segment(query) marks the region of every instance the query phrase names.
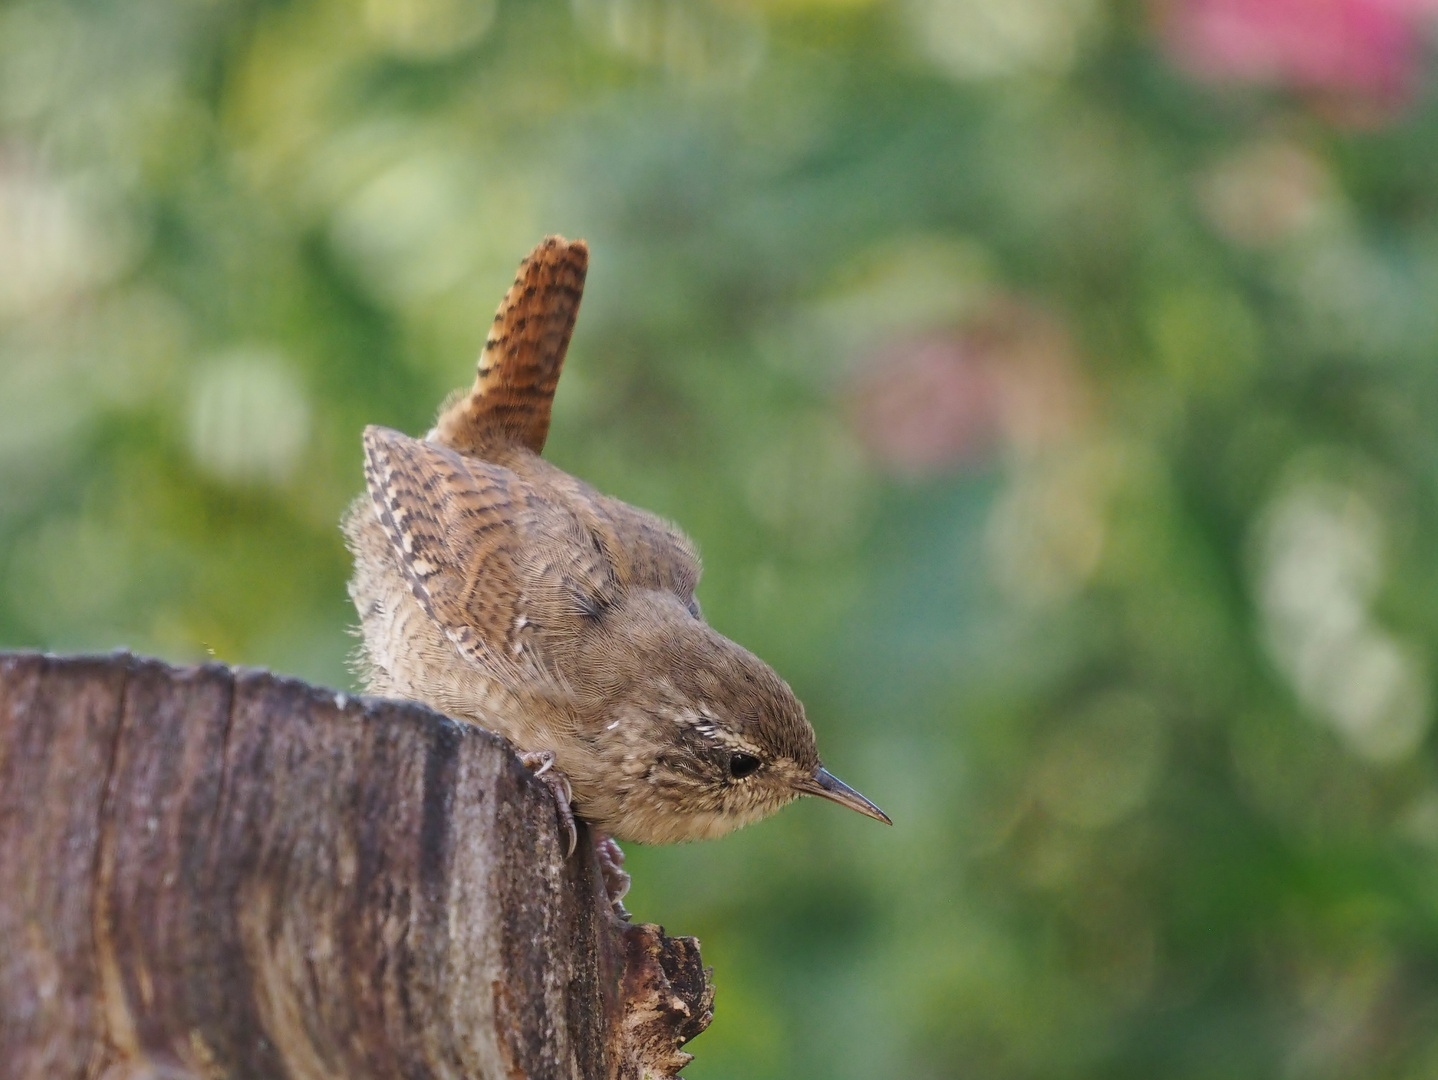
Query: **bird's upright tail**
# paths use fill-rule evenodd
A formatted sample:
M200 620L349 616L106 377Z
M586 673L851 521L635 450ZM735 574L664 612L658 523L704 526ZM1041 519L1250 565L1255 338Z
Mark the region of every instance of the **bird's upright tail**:
M522 446L540 454L549 430L551 404L579 309L588 263L588 247L583 240L570 241L551 235L534 248L520 266L514 283L500 304L478 364L474 388L443 408L429 439L463 453L491 459L507 448Z

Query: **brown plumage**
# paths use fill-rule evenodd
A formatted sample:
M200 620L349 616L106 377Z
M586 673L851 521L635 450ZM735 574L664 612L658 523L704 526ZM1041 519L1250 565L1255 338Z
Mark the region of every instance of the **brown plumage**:
M494 321L472 390L448 405L423 441L377 426L364 431L367 494L350 507L344 529L356 563L350 592L360 612L370 692L414 699L504 735L534 760L563 771L579 814L613 836L646 843L716 836L768 815L802 793L819 794L886 821L880 811L823 770L802 705L767 664L705 624L693 595L701 571L694 547L675 527L644 511L604 495L542 460L553 395L578 310L587 264L586 245L550 236L526 258Z

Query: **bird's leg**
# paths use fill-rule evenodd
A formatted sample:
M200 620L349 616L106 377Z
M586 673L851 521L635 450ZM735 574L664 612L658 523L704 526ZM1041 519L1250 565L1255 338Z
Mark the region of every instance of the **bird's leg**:
M616 915L625 921L629 921L630 915L621 902L630 887L632 877L622 869L625 859L623 851L613 838L596 830L594 834L594 849L608 898Z
M555 766L555 755L550 751L533 751L520 753L520 760L540 780L547 786L553 795L560 820L568 836L567 857L573 854L577 843L577 827L572 808L572 788L565 774ZM616 915L627 922L630 916L621 901L630 888L631 876L622 869L626 857L617 842L605 833L593 829L593 847L608 899Z
M571 786L565 774L555 767L555 755L550 751L523 752L519 755L522 763L533 772L534 776L545 784L553 794L559 819L568 837L567 857L573 854L577 843L577 827L571 807L573 796Z

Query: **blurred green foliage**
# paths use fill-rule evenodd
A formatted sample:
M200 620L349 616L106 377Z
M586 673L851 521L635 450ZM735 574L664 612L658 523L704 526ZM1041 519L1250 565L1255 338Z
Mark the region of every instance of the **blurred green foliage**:
M718 983L718 1011L690 1077L1413 1077L1438 1075L1438 782L1431 730L1438 591L1438 110L1423 95L1344 109L1313 86L1257 88L1192 81L1149 8L1094 0L573 0L21 0L0 13L0 644L66 650L126 647L184 662L214 655L347 687L351 623L338 515L361 487L359 431L369 421L422 432L446 391L471 380L474 353L518 259L547 231L590 240L591 280L556 407L549 457L599 487L677 520L708 561L700 594L709 620L774 663L807 703L829 765L893 814L892 831L810 800L723 842L630 852L636 914L700 937Z

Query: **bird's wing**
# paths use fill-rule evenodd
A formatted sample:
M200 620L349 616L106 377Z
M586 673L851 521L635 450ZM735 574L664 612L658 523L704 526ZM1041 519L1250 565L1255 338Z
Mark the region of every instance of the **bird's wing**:
M580 304L588 263L587 244L549 235L522 261L515 281L499 306L478 364L476 381L471 391L442 410L432 436L438 443L482 458L494 458L504 447L523 446L538 454L543 450L549 428L551 405Z
M377 514L415 598L462 654L490 674L520 680L558 677L536 646L557 629L544 623L596 613L614 601L615 581L606 557L579 519L508 469L381 427L369 426L364 435L366 480Z
M596 494L594 502L611 529L617 554L614 560L625 583L643 588L669 591L687 602L691 601L701 575L701 563L695 546L678 527L655 515L614 498Z

